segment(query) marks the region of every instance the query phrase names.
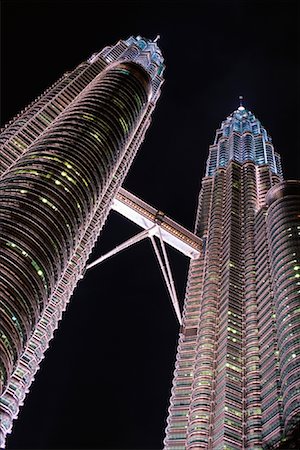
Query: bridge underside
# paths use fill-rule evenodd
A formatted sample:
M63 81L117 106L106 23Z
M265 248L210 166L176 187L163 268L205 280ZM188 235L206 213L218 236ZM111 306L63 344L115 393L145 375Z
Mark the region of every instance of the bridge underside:
M89 269L99 264L108 258L114 255L136 243L148 237L151 241L167 287L168 291L170 295L177 318L181 326L182 323L181 314L170 265L165 246L165 242L190 258L195 259L199 257L202 249L202 243L201 239L168 217L161 211L157 210L121 187L113 202L112 209L118 212L135 223L143 228L144 230L121 244L106 254L102 256L93 262L87 265L86 269ZM154 238L158 238L158 243Z

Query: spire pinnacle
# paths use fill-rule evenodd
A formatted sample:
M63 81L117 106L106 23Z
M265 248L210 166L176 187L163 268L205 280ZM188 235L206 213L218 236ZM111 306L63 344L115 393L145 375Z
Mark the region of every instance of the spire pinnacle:
M159 33L154 40L154 41L152 42L157 43L160 38L160 37Z
M239 111L244 111L245 109L243 105L243 96L240 95L239 97L240 105L238 108Z

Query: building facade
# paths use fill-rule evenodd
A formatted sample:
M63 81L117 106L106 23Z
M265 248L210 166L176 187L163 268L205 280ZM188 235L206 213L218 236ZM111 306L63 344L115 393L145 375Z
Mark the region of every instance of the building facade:
M184 307L183 325L180 334L164 447L169 450L200 449L220 450L257 449L275 447L287 438L299 421L300 403L300 181L283 181L279 154L275 152L269 135L256 117L241 104L221 125L210 148L206 170L200 193L195 232L203 241L203 254L196 260L191 261Z
M12 422L16 417L64 310L77 283L82 276L88 258L103 226L114 199L143 140L159 95L163 79L164 61L156 40L152 41L137 36L108 47L97 53L70 72L64 74L56 83L5 126L0 135L1 152L0 157L0 248L1 268L0 291L1 324L0 343L0 447L4 446L6 433L11 432Z

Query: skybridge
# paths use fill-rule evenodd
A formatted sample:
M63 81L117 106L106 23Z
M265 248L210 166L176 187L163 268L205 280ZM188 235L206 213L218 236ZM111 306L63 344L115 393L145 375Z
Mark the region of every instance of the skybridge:
M182 325L182 320L177 295L165 244L165 242L191 259L196 259L200 256L202 249L202 240L197 236L170 218L163 212L151 206L123 188L121 188L113 201L112 209L124 216L144 229L144 230L116 247L112 250L86 266L87 270L99 264L110 257L146 238L150 238L152 244L172 301L174 309L180 325Z

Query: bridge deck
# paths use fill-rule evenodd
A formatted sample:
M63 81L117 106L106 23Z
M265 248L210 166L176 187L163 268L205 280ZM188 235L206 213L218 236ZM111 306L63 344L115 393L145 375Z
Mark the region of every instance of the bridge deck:
M161 235L164 241L184 254L192 259L196 259L200 254L202 246L202 242L200 238L180 225L160 211L149 205L123 188L121 188L114 200L112 209L118 212L143 228L148 229L152 227L157 223L160 227ZM159 237L158 231L153 234Z

